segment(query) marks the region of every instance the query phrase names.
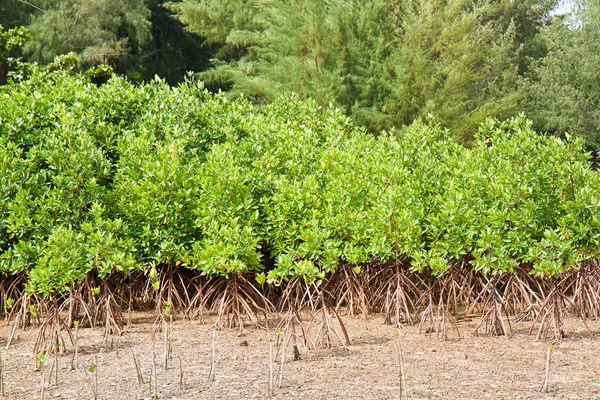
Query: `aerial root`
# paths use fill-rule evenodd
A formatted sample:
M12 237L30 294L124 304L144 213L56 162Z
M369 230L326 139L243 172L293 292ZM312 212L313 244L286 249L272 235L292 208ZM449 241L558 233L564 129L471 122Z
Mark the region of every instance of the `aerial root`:
M0 275L0 312L6 320L6 324L10 325L10 317L14 310L18 299L20 299L24 293L24 286L26 281L24 276L13 277L15 276Z
M436 331L438 339L448 340L451 327L455 330L460 340L460 331L454 321L448 305L457 303L456 294L452 286L452 277L446 274L438 278L433 278L433 281L427 285L427 291L421 299L420 303L426 305L423 311L420 313L419 332L425 332L430 334ZM438 295L437 302L434 297L434 294Z
M532 278L528 271L524 269L520 269L516 274L507 274L500 282L499 287L503 286L502 295L506 312L512 315L519 315L516 321L535 319L538 307L544 295L546 289L543 285L536 284L536 280Z
M589 318L596 319L600 318L600 277L599 272L600 264L590 262L583 266L580 270L576 272L572 283L565 290L567 294L572 288L572 301L574 313L583 319Z
M157 294L157 301L155 302L156 312L161 315L165 305L165 301L169 303L172 310L178 310L184 313L184 317L188 317L188 312L191 311L190 306L193 296L191 297L188 289L191 285L190 280L187 276L188 272L179 266L170 265L164 267L164 271L160 275L160 283L159 290Z
M61 316L60 313L60 308L58 304L58 300L55 298L51 301L49 309L42 324L39 329L34 348L34 354L39 354L43 352L57 352L62 355L64 354L66 344L63 333L65 332L72 346L74 342L70 328Z
M562 287L564 280L558 281L553 279L553 286L544 300L540 303L537 315L532 324L530 330L530 335L539 321L539 327L536 336L536 340L545 339L551 337L553 342L557 343L561 342L565 335L563 325L563 320L566 315L568 309L572 304L562 291Z
M274 311L274 307L264 295L250 282L244 276L234 276L230 278L222 277L216 279L208 284L201 306L217 314L214 326L216 329L229 328L238 328L238 333L242 334L244 326L244 316L248 317L250 323L259 328L259 314L263 314L266 320L269 313Z
M368 285L368 280L364 277L368 275L366 270L357 273L351 265L345 265L333 277L330 285L334 288L331 290L332 298L336 299L336 304L335 308L337 313L340 313L341 306L345 305L347 315L354 316L357 308L365 319L369 312L367 291Z
M384 279L378 290L375 291L374 298L382 304L381 309L384 315L384 320L385 324L401 327L402 323L413 324L414 320L413 316L416 312L417 308L414 299L418 299L422 297L422 290L414 282L415 280L423 285L423 281L415 274L411 273L399 263L396 263L392 273ZM387 268L379 272L387 271Z
M292 348L294 361L300 360L300 355L299 344L303 345L306 351L307 356L310 349L317 350L317 348L315 344L307 333L297 308L295 305L290 304L288 310L276 328L277 340L277 355L279 352L279 348L282 347L282 352L286 345Z
M342 320L334 307L329 307L325 299L325 290L321 289L318 295L318 305L313 311L309 326L309 330L313 323L317 328L316 336L313 342L316 347L331 348L335 348L337 341L345 348L350 345L350 339L344 324ZM335 321L341 331L341 336L336 327Z
M507 336L512 333L512 329L507 311L504 305L504 301L496 286L501 279L497 277L492 277L488 282L478 297L483 299L483 312L481 321L475 331L477 335L480 329L485 326L484 333L489 335L498 336L502 335ZM507 324L505 324L502 315L503 311L506 316Z
M107 289L104 294L99 306L96 311L96 318L104 322L103 324L104 328L104 341L106 342L109 335L114 335L121 336L124 323L122 308L117 302L115 298L109 290Z
M194 295L192 296L190 301L185 312L188 318L200 320L201 324L205 322L204 317L207 311L204 305L205 287L208 282L203 276L198 276L190 280L190 284L194 291Z
M452 267L451 278L453 290L456 294L454 307L455 313L458 313L458 308L459 304L468 310L467 314L472 314L475 307L479 306L479 295L485 286L487 281L481 272L470 269L467 258L456 263L456 265Z

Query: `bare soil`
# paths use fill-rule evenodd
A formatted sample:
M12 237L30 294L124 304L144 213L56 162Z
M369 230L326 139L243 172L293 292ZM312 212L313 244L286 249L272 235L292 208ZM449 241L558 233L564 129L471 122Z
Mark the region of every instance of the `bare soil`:
M474 336L473 332L479 323L476 319L459 323L461 338L453 331L449 341L438 340L436 334L419 333L417 326L406 326L401 329L383 324L383 318L373 315L367 319L346 316L344 320L352 341L348 348L323 349L308 354L302 351L302 360L294 361L288 344L282 388L277 385L278 359L275 369L275 399L399 399L399 346L402 348L406 388L411 399L600 399L600 321L588 321L593 338L580 320L565 321L566 339L553 347L548 393L540 393L545 371L547 343L528 335L530 322L513 323L513 337ZM267 399L269 340L278 334L273 330L247 328L240 337L235 329L216 332L216 360L215 381L209 382L212 325L188 320L175 320L173 327L173 355L166 371L162 366L163 349L162 334L152 335L154 316L150 313L137 313L121 337L110 338L103 344L103 328L79 330L79 369L71 370L73 351L71 346L59 360L58 383L52 382L45 390L45 399L93 399L89 369L95 354L98 358L98 399L149 399L148 378L151 373L152 353L156 355L157 386L159 399ZM4 346L11 327L1 326L0 331L1 354L4 363L5 399L40 399L42 371L37 370L33 350L36 334L36 327L21 332L7 351ZM146 384L139 384L132 354L137 357ZM180 357L184 374L185 387L180 389ZM46 378L55 357L49 355L46 365Z

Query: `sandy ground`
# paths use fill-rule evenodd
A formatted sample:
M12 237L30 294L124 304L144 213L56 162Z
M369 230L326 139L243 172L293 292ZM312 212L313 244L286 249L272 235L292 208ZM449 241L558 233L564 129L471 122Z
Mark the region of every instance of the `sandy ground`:
M447 341L438 340L436 336L418 332L417 327L407 326L401 329L384 325L382 317L372 316L366 322L360 317L344 317L352 343L347 349L321 350L306 357L303 351L301 361L291 361L292 353L288 350L284 367L283 386L278 388L276 370L274 399L399 399L399 347L402 347L406 388L411 399L600 399L600 321L588 321L594 337L590 337L581 321L571 320L566 322L566 340L553 347L548 393L539 392L544 378L547 343L528 335L529 323L524 322L513 325L514 337L473 336L477 320L458 324L462 336L459 340L455 334ZM215 381L209 382L211 351L211 325L187 320L175 320L173 327L173 355L167 370L162 366L163 346L160 334L153 337L153 315L138 313L122 336L103 344L103 329L81 329L79 333L80 353L78 370L71 370L73 350L69 347L65 355L59 358L58 383L54 380L45 390L45 399L93 399L90 373L86 370L93 362L94 355L98 356L98 399L150 399L147 381L152 369L152 351L156 356L158 398L164 399L267 399L269 352L269 338L278 334L260 329L247 329L241 337L233 329L216 332L216 358ZM36 371L33 350L36 334L35 328L20 332L9 349L4 350L9 328L2 322L0 337L1 352L4 363L5 399L41 399L41 371ZM132 354L137 357L146 384L139 384ZM179 358L182 363L185 387L180 387ZM46 378L54 358L50 357L46 364Z

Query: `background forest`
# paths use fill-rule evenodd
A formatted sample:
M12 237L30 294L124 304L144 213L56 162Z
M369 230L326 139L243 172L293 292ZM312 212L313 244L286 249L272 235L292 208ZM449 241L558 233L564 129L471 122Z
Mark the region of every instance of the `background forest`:
M460 142L470 145L478 126L488 117L505 119L524 112L538 131L559 135L570 134L584 138L590 151L600 148L600 12L598 0L576 1L561 4L558 0L326 0L187 0L171 2L160 0L3 0L0 4L0 23L5 31L22 26L27 28L22 47L8 51L12 46L0 41L0 83L6 81L8 69L7 57L21 57L26 62L50 63L60 54L75 52L82 70L105 63L134 82L149 82L156 74L174 86L184 81L187 70L196 73L210 91L224 91L229 98L246 97L261 107L288 92L315 99L319 104L337 106L358 124L373 132L410 125L417 118L432 118L452 132Z

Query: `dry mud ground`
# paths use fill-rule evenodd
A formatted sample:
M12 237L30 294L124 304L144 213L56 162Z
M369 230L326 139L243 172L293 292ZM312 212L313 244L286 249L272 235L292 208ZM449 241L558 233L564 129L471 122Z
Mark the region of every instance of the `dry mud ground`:
M569 320L565 323L567 339L553 347L548 394L539 392L544 376L547 343L528 335L530 323L524 322L513 324L514 336L509 339L503 337L473 336L478 320L460 323L461 340L453 333L449 341L438 340L435 335L419 333L416 326L407 326L400 330L383 324L381 316L371 316L366 322L360 317L344 317L352 342L348 349L323 350L297 361L292 361L290 352L284 365L283 387L275 387L274 399L398 399L398 339L394 336L400 331L408 399L600 399L600 321L587 322L593 333L592 339L581 321ZM175 320L173 334L173 356L170 367L165 372L162 365L162 343L160 335L152 336L154 317L148 313L134 314L133 323L122 336L114 340L115 347L103 343L103 329L83 329L79 331L80 354L78 370L71 370L72 347L59 360L58 381L45 389L45 399L93 399L88 368L96 354L98 358L98 399L144 399L150 397L147 384L139 384L132 355L136 355L146 383L151 370L152 352L156 353L158 395L160 399L267 399L269 338L277 334L272 331L270 336L265 330L247 329L242 337L234 331L224 330L216 333L216 370L214 382L208 382L211 352L211 325L187 320ZM41 372L36 370L32 351L36 335L34 328L21 332L8 350L4 349L9 329L3 322L0 331L0 344L4 363L5 399L40 399ZM182 390L179 383L179 356L182 361L185 386ZM53 361L52 356L47 363L48 371Z

